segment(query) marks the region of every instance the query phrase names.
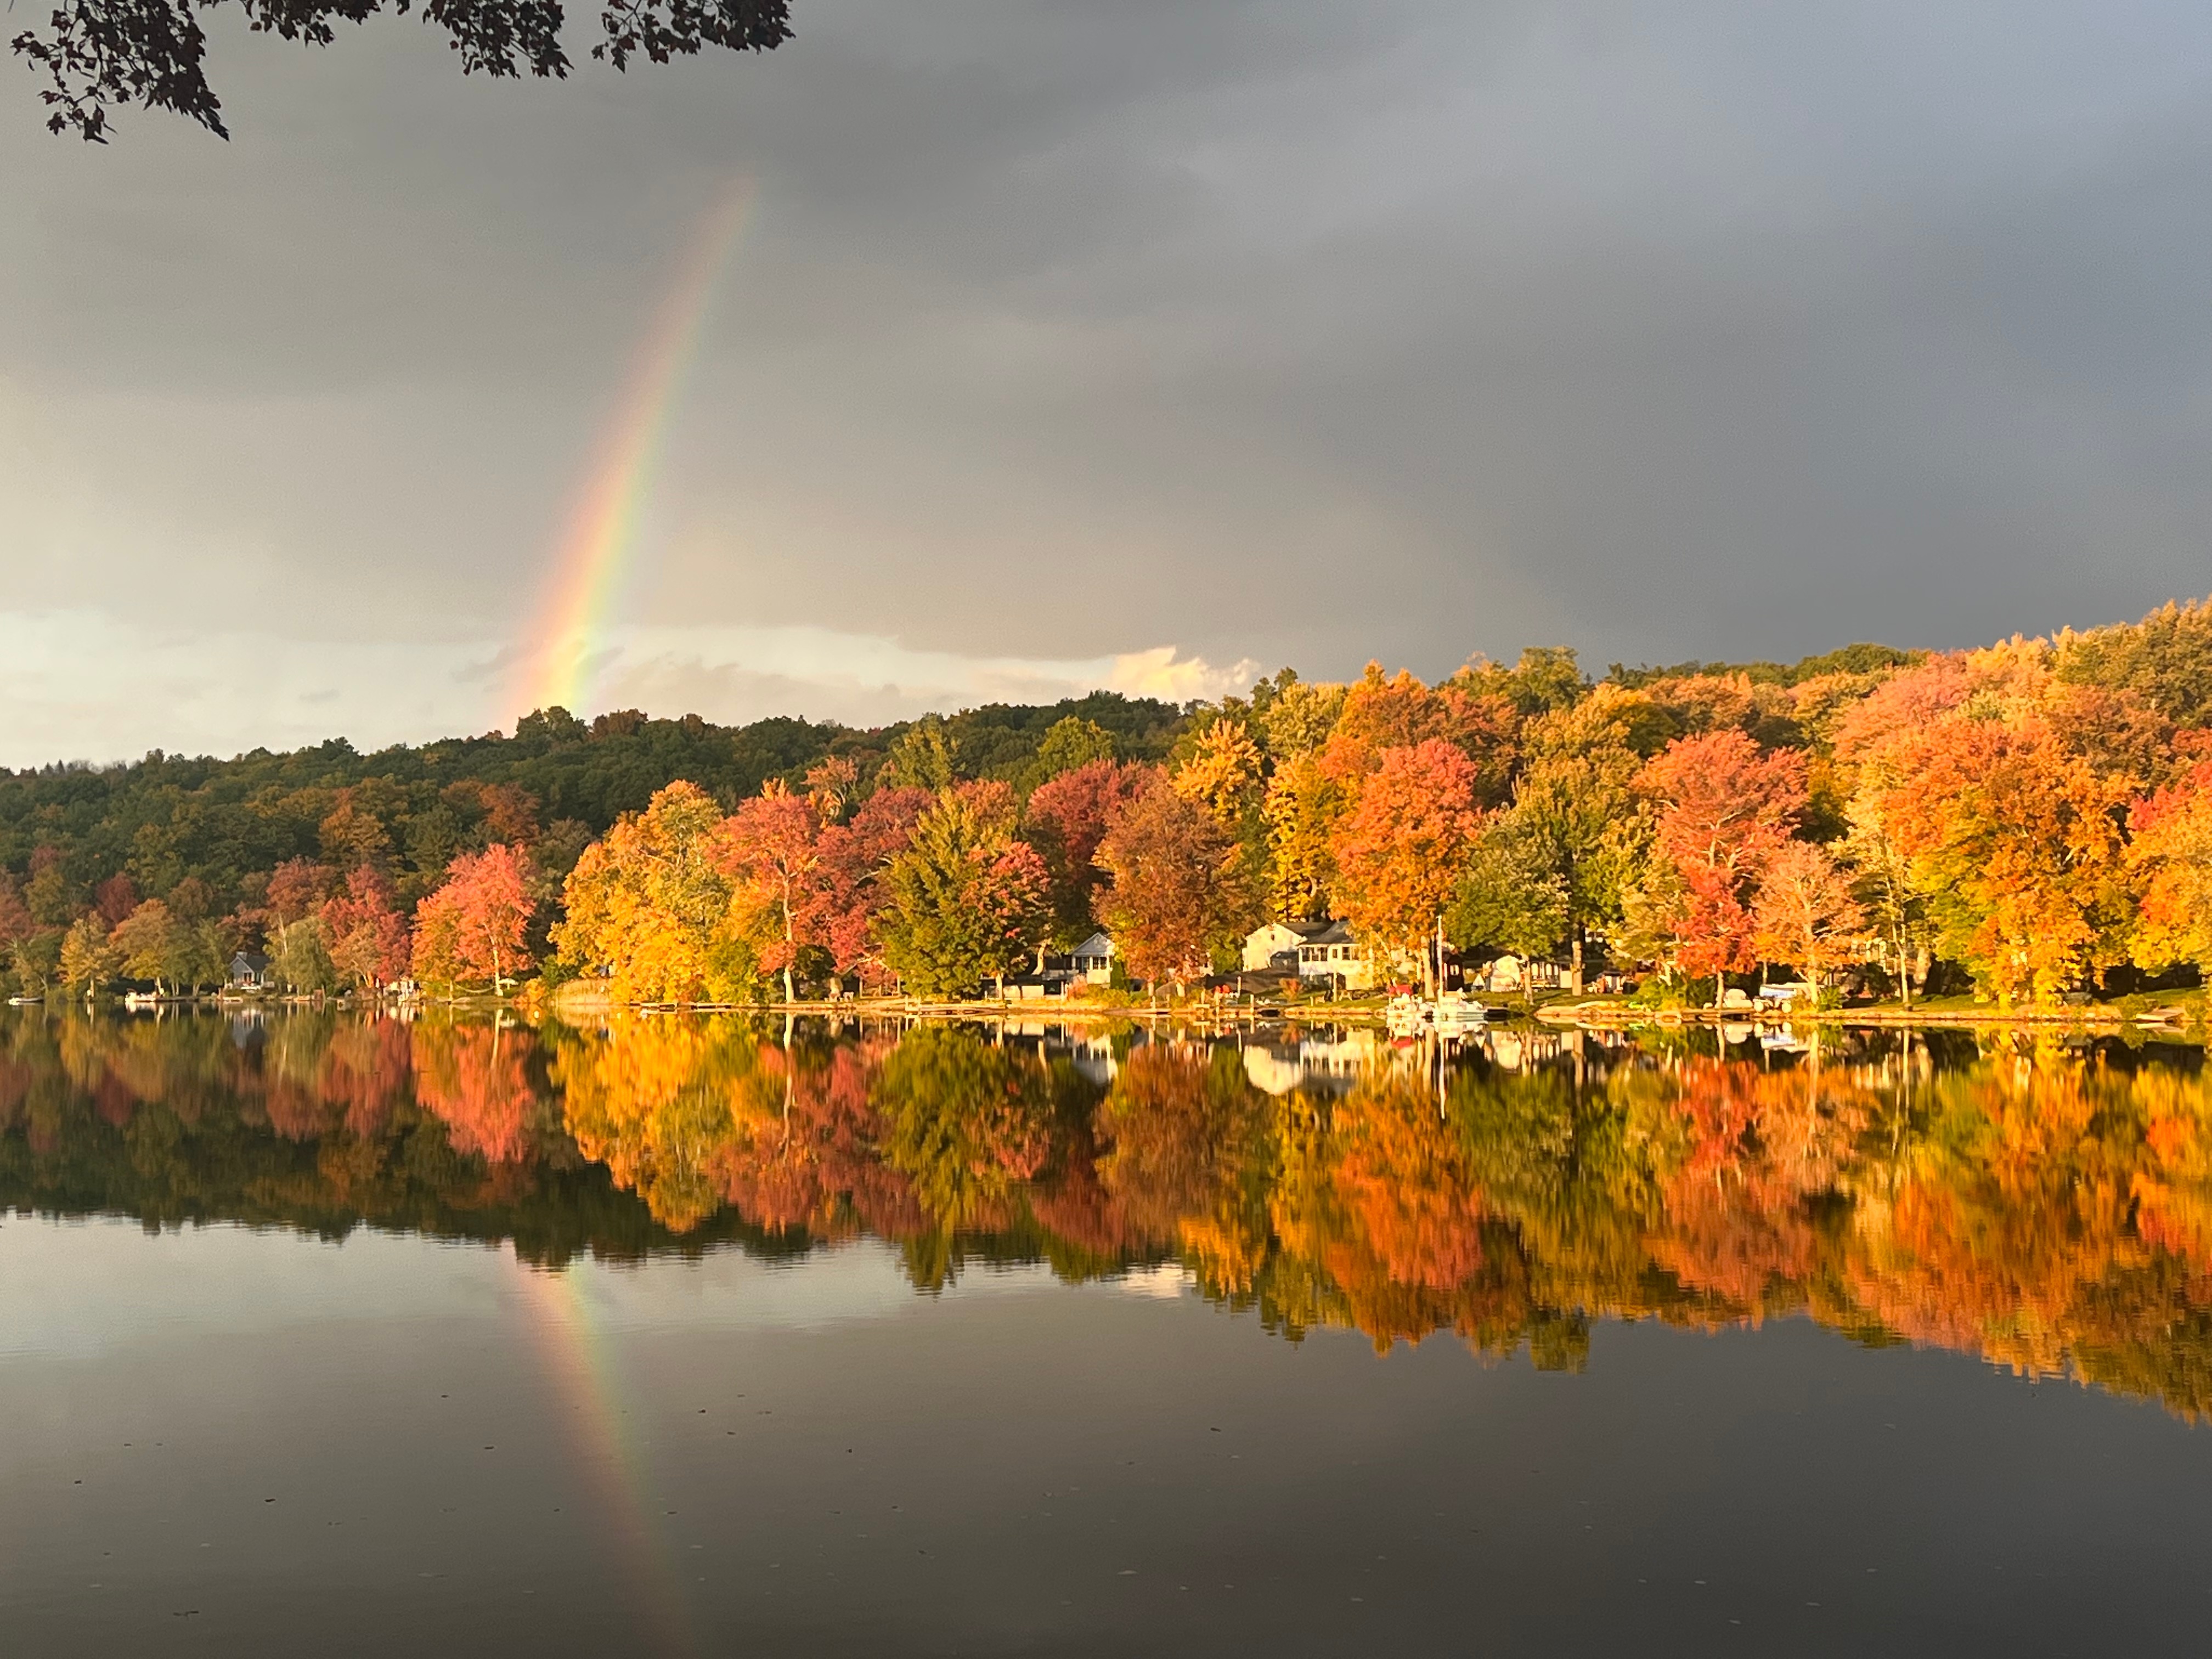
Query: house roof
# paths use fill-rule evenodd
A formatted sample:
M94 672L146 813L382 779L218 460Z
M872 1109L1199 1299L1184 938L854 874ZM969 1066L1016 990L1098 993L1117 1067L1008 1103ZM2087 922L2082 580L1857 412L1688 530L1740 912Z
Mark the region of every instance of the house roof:
M1070 954L1075 956L1113 955L1112 941L1107 933L1102 931L1094 933L1073 948Z
M1341 919L1334 919L1317 932L1304 938L1304 943L1315 945L1330 945L1357 943L1352 935L1346 922Z
M1271 930L1279 929L1294 935L1301 940L1309 940L1329 928L1330 923L1308 921L1269 921L1247 935L1248 939L1255 939Z

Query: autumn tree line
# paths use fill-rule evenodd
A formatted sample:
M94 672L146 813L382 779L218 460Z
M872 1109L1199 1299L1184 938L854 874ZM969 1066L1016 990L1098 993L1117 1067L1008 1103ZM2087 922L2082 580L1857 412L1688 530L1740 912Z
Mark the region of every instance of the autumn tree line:
M1450 1332L1488 1354L1529 1347L1540 1364L1578 1366L1594 1320L1650 1316L1707 1329L1802 1311L1838 1330L1966 1352L2035 1375L2081 1376L2194 1416L2212 1411L2212 1079L2154 1053L1870 1038L1783 1065L1717 1055L1707 1033L1610 1049L1570 1033L1580 1060L1455 1066L1442 1101L1425 1069L1376 1064L1340 1095L1261 1091L1233 1044L1119 1040L1110 1071L1036 1047L942 1025L840 1042L736 1016L616 1020L599 1031L299 1012L276 1014L244 1046L218 1021L27 1017L0 1023L0 1203L58 1213L130 1213L154 1224L230 1218L337 1236L358 1224L514 1242L534 1260L705 1248L726 1241L781 1257L866 1233L892 1242L918 1285L939 1286L969 1262L1045 1261L1071 1281L1165 1261L1286 1336L1335 1326L1389 1343Z
M1374 665L1349 684L1307 684L1288 669L1240 696L1178 709L1102 696L1055 709L985 709L870 734L781 722L787 750L737 787L726 757L745 734L611 715L586 728L557 709L526 718L514 737L406 752L405 763L315 792L314 845L257 872L207 872L185 852L201 813L228 806L212 775L138 824L122 867L89 885L40 811L0 814L24 856L0 881L0 928L17 984L201 983L222 943L252 935L289 987L375 987L403 972L445 991L592 975L621 1002L732 1003L895 987L928 999L969 996L1104 928L1131 979L1177 993L1233 964L1242 938L1261 921L1341 919L1389 975L1433 980L1437 932L1465 952L1563 960L1577 988L1601 962L1642 969L1660 997L1717 997L1729 978L1776 969L1826 988L1845 980L1905 1000L1967 985L2006 1005L2194 977L2212 957L2212 606L2189 604L2127 625L1938 654L1860 646L1797 663L1614 670L1594 684L1566 649L1530 649L1511 667L1478 660L1434 684ZM595 795L605 823L558 815L599 745L621 760L621 788ZM505 773L436 783L438 769L470 756ZM244 811L282 810L266 788Z
M870 731L778 718L734 728L617 710L585 723L556 708L526 716L514 731L360 754L342 739L283 755L258 750L226 761L154 754L126 766L57 765L0 775L0 992L33 995L137 983L151 989L219 986L236 954L267 955L273 983L291 991L370 991L415 973L416 945L428 927L427 977L439 987L488 986L544 962L565 877L584 848L674 778L684 778L726 807L832 755L872 777L908 726ZM1164 756L1184 713L1169 704L1103 693L1049 708L989 706L938 723L971 771L1026 787L1043 733L1055 720L1077 717L1109 733L1120 753ZM459 875L469 878L424 916L422 903ZM523 913L520 932L491 934Z

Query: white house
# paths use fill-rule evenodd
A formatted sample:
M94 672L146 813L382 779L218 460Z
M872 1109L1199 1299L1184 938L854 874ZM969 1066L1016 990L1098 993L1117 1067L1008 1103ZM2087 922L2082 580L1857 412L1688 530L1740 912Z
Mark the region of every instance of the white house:
M1298 945L1299 972L1302 978L1340 981L1346 990L1364 990L1373 984L1372 967L1367 948L1354 939L1345 922L1339 919Z
M1286 922L1270 921L1247 935L1243 946L1242 967L1247 972L1263 972L1274 966L1274 957L1287 955L1294 957L1300 945L1328 929L1328 923L1304 921Z
M1110 982L1115 948L1109 936L1103 931L1094 933L1076 946L1071 954L1071 964L1074 981L1103 986Z
M1492 993L1518 993L1523 988L1523 958L1508 953L1495 959L1483 971L1482 985ZM1526 962L1528 982L1532 988L1547 990L1560 988L1566 981L1569 970L1556 962L1538 958Z

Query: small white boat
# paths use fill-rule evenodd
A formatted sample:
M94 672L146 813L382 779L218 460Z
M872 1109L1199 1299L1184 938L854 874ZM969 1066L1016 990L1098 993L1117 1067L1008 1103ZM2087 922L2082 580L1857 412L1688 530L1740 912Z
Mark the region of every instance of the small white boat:
M42 998L39 996L14 995L8 998L8 1005L13 1006L35 1006L42 1002Z
M1442 994L1429 1011L1431 1023L1438 1030L1455 1030L1473 1029L1485 1025L1490 1011L1480 1000L1466 996L1463 993L1448 992Z

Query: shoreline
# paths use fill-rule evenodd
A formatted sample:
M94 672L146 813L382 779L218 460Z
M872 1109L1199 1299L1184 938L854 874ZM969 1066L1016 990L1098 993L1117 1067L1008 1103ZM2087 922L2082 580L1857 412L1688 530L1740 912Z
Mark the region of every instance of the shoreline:
M766 1018L1079 1024L1202 1024L1221 1028L1332 1024L1388 1027L1386 1010L1380 1005L1337 1004L1254 1006L1103 1006L1043 1000L942 1001L878 997L758 1003L618 1003L603 995L574 992L572 981L548 996L498 999L484 994L395 1004L389 1000L231 994L100 1000L127 1012L191 1008L234 1012L254 1008L321 1006L362 1010L404 1006L588 1020L616 1014L740 1014ZM1739 1025L1766 1030L1822 1026L1850 1029L2002 1029L2116 1033L2129 1030L2191 1041L2187 1010L2169 1006L2130 1015L2109 1004L2061 1009L1904 1009L1895 1006L1784 1012L1765 1009L1644 1008L1609 1002L1551 1003L1528 1012L1494 1007L1488 1025L1498 1029L1528 1022L1557 1030L1618 1030Z
M1538 1009L1534 1016L1540 1023L1585 1029L1634 1029L1651 1026L1676 1027L1692 1024L1783 1027L1815 1024L1854 1027L1936 1028L2023 1027L2118 1030L2124 1028L2184 1035L2188 1028L2185 1013L2173 1008L2130 1016L2109 1005L2075 1009L1987 1011L1954 1009L1908 1010L1893 1007L1828 1010L1781 1014L1763 1011L1692 1008L1660 1010L1627 1009L1615 1006L1552 1005Z

